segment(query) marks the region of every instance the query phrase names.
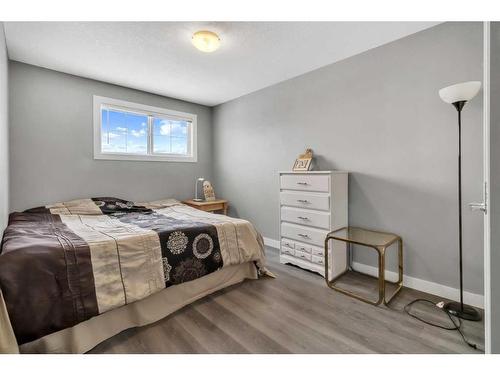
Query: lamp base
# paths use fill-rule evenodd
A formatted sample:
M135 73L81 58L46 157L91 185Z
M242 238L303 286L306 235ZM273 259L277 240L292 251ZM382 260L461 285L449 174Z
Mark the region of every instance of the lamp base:
M194 198L191 200L198 202L204 201L204 199L198 198Z
M463 310L459 302L449 302L444 305L443 309L449 313L454 316L465 320L474 321L481 321L482 319L481 314L477 310L472 307L463 304Z

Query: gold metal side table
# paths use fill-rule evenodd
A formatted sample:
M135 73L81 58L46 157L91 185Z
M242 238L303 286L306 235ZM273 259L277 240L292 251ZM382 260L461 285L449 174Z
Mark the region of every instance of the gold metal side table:
M403 242L401 237L394 234L368 230L356 227L346 227L332 232L326 236L325 243L325 279L328 286L332 289L370 304L374 305L378 305L382 303L388 305L401 289L403 284ZM347 243L350 248L352 244L363 246L377 250L378 256L378 300L374 301L356 294L350 291L341 288L335 285L338 280L349 271L353 271L349 260L347 260L345 270L331 280L330 281L328 273L329 267L328 263L329 245L329 240L335 240ZM398 282L385 281L385 257L387 248L398 241ZM390 298L386 299L386 283L395 285L396 289ZM332 264L336 261L332 258Z

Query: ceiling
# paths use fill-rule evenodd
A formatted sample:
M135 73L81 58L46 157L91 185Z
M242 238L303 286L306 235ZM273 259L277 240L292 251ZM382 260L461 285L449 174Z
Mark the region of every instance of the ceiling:
M211 106L219 104L310 71L433 26L438 22L4 22L9 59L15 60L67 73ZM195 31L207 29L217 33L222 41L220 49L209 54L198 51L191 45L191 36Z

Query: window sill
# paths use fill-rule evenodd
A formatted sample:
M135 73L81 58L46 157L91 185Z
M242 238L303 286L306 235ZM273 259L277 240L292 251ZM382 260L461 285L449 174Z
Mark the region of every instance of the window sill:
M193 156L176 156L146 155L135 155L113 154L107 154L102 153L98 154L94 154L94 160L110 160L133 161L145 161L168 162L188 162L195 163L197 162L197 158Z

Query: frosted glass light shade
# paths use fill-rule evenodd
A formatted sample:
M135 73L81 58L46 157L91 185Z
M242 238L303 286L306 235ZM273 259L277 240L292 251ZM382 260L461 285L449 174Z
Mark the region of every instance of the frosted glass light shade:
M199 50L205 52L212 52L218 49L220 45L220 39L217 34L210 31L199 31L194 33L192 37L192 44Z
M439 90L439 94L441 98L444 102L452 104L461 101L468 101L475 97L479 91L481 87L481 81L469 81L467 82L460 83L443 88Z

